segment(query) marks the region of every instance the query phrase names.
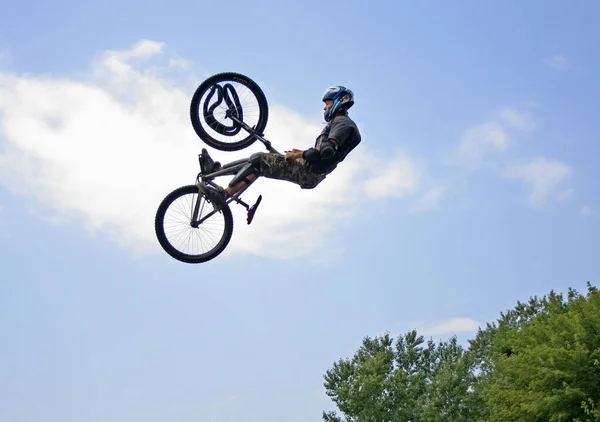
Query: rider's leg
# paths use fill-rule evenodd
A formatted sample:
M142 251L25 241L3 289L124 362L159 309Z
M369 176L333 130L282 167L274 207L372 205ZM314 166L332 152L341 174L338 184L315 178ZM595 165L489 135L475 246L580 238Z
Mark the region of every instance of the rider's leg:
M255 181L261 168L262 153L257 153L252 155L248 161L233 178L224 190L220 185L213 189L208 189L207 194L210 200L214 205L216 210L222 209L225 205L227 200L236 193L240 191L246 184L248 186ZM205 165L213 165L205 159Z
M273 154L269 154L266 158L267 165L263 170L260 175L267 178L288 181L296 184L305 189L312 189L325 179L326 175L319 173L315 173L308 168L306 162L301 158L290 160L285 160L283 156Z
M246 186L248 186L254 182L258 177L258 175L256 174L251 174L247 176L246 176L245 180L243 180L239 182L233 186L229 186L225 189L228 195L232 196Z
M309 172L306 167L303 160L299 159L287 161L277 154L263 154L259 153L266 163L266 166L260 166L260 170L247 168L245 172L241 171L234 178L225 190L228 196L232 196L239 191L253 183L258 177L263 176L269 178L289 181L297 184L305 189L310 189L316 187L325 177L325 175ZM243 177L239 182L235 182L235 178Z
M277 154L264 154L263 156L266 166L261 167L260 174L256 173L248 174L245 178L238 182L230 185L226 190L230 196L235 194L246 186L248 186L261 176L273 179L288 181L296 184L305 189L312 189L325 179L326 175L312 172L308 170L303 159L287 160Z
M228 186L225 190L228 196L231 196L240 191L244 186L248 186L255 181L262 168L263 161L265 154L263 153L255 153L250 158L247 163L234 177L230 182Z

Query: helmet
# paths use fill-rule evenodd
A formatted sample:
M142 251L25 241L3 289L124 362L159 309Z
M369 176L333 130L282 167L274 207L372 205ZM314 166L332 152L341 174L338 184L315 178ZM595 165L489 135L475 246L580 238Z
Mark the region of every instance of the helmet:
M342 108L349 109L354 103L354 95L352 91L343 86L332 86L327 89L322 99L323 103L327 100L332 100L333 104L328 110L324 112L324 117L327 122L331 120L333 115Z

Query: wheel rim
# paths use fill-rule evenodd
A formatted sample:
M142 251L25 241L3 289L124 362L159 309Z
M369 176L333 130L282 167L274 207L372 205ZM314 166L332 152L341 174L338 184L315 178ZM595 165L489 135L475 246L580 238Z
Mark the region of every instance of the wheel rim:
M196 228L192 227L191 222L194 207L198 194L196 193L186 193L173 200L165 212L162 225L166 241L176 250L182 254L192 257L200 257L208 255L219 247L225 239L226 233L226 225L224 213L216 213L203 222ZM198 217L199 220L214 210L213 206L201 196Z
M227 78L222 80L217 80L212 84L206 86L198 95L195 105L194 111L199 118L197 122L203 131L211 138L220 143L232 145L246 141L251 134L235 124L233 120L227 116L228 110L244 114L242 120L251 127L257 126L261 117L261 110L259 101L249 84ZM229 134L223 132L223 127L230 128ZM210 111L207 117L205 111ZM237 95L237 102L235 96Z

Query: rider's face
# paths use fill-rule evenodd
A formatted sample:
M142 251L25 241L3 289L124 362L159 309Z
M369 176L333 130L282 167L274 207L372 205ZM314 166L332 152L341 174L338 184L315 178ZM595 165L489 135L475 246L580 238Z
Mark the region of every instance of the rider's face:
M333 101L331 100L325 100L325 105L323 110L326 111L333 105Z

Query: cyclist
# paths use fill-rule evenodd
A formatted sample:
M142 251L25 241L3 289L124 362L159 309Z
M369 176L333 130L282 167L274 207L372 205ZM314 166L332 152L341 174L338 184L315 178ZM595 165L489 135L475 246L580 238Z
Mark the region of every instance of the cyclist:
M249 162L232 180L227 188L213 189L209 190L209 197L217 208L224 206L226 200L244 187L251 184L260 176L292 182L304 189L313 189L332 172L361 141L361 136L357 125L348 115L348 109L354 105L354 95L352 91L343 86L332 86L326 90L322 98L324 104L324 118L327 124L315 141L315 146L304 150L294 148L283 156L278 154L258 153L252 155ZM215 171L220 167L219 163L212 160L207 151L203 148L202 157L204 168Z

